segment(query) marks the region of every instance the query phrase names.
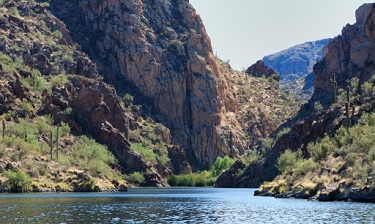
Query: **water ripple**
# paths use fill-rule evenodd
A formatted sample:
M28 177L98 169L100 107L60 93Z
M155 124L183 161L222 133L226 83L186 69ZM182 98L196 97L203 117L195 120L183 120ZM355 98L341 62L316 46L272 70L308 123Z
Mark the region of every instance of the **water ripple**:
M253 189L226 189L204 188L175 188L161 189L140 188L132 189L128 193L64 194L44 194L0 195L0 223L250 223L375 223L375 205L364 203L332 202L326 203L292 199L277 199L265 197L253 197Z

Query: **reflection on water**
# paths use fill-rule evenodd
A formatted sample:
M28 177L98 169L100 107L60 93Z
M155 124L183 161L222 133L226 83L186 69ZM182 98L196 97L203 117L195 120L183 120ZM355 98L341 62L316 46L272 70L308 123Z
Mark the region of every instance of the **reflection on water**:
M253 197L254 189L228 189L206 188L134 188L124 193L68 193L46 194L0 194L0 223L138 223L274 223L375 223L375 204L335 202L326 203L292 199L276 199L268 197Z

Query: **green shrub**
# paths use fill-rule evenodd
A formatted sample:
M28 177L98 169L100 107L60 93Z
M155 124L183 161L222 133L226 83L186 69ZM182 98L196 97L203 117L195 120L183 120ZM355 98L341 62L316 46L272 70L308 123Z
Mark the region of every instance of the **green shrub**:
M275 142L282 136L285 134L289 133L291 129L289 128L286 128L282 129L282 130L278 132L276 137Z
M63 137L64 136L68 135L70 132L70 127L67 123L63 122L60 123L60 127L59 131L60 131L59 135Z
M351 153L347 153L349 154L345 157L346 163L349 166L353 166L358 159L358 155L357 153L349 152Z
M36 35L39 40L44 41L45 37L40 31L37 31Z
M335 148L335 146L333 142L332 143L330 139L328 136L324 138L323 139L320 143L309 143L307 147L307 149L309 153L314 159L316 161L318 161L325 158L330 154L332 153Z
M12 7L11 10L12 14L16 17L19 17L19 12L17 8L18 7Z
M33 108L31 104L31 103L28 102L26 98L23 98L22 101L22 105L21 105L23 110L30 116L33 114Z
M130 177L131 177L131 179L134 183L141 184L145 183L145 179L143 175L141 173L137 172L133 172Z
M193 179L194 183L194 186L199 187L203 187L207 185L206 181L204 177L200 175L195 175Z
M273 139L269 137L265 138L262 144L262 153L265 154L272 148L274 143L274 139Z
M297 154L297 152L293 152L289 149L288 149L283 153L281 154L277 161L277 165L276 165L279 171L284 175L290 172L294 167L296 161L298 157Z
M13 192L22 192L26 191L31 190L31 186L32 178L24 172L21 170L8 170L4 172L4 173L8 180L7 182L9 189Z
M215 183L217 178L215 177L212 177L208 178L206 182L207 186L214 186Z
M69 80L67 75L65 74L60 74L57 76L53 76L50 81L51 81L52 85L55 86L62 86L70 82L69 81Z
M177 186L177 177L175 175L171 175L167 177L167 183L171 186Z
M293 174L297 176L301 176L306 174L311 171L315 171L317 169L318 165L311 159L306 160L306 159L301 158L296 161L294 171L293 169Z
M235 159L231 158L227 156L223 157L225 158L219 157L218 156L215 162L212 167L212 176L215 177L219 176L224 170L228 169L231 165L235 163Z
M318 101L314 103L314 110L317 112L321 112L323 109L323 107L319 101Z
M135 151L139 153L140 153L140 155L148 161L154 164L158 163L157 162L157 155L151 150L143 146L142 143L131 143L131 148Z
M185 175L181 175L177 176L177 182L176 186L185 186L190 187L194 186L194 179L192 174L187 174Z
M258 151L256 150L249 150L246 155L244 155L241 159L243 163L248 165L249 164L253 162L258 161L260 159L260 155Z
M130 102L133 102L134 98L135 97L128 93L124 95L123 100Z

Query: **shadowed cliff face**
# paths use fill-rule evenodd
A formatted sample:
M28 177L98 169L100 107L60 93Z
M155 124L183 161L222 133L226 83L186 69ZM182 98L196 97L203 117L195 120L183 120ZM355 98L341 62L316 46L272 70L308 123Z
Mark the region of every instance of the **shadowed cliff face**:
M236 111L236 105L233 95L228 90L228 86L219 63L212 53L211 43L200 18L187 0L167 1L154 1L84 0L70 2L54 0L51 4L52 11L66 23L73 37L92 58L97 63L99 72L110 82L115 83L117 79L124 78L134 84L137 90L144 96L151 99L152 105L160 115L159 119L172 130L172 142L186 150L187 154L197 159L200 164L207 165L212 164L217 156L230 155L236 157L244 152L244 145L234 131L231 144L229 143L230 129L225 117L227 111Z

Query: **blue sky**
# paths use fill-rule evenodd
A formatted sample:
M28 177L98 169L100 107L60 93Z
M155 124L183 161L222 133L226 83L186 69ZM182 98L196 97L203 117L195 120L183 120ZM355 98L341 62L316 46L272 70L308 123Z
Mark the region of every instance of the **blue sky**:
M189 0L201 17L208 33L211 39L214 53L224 61L229 60L231 65L234 69L241 70L251 65L264 56L278 52L292 46L309 41L317 40L330 37L334 37L340 34L343 27L348 23L353 24L355 21L355 10L365 2L356 0L315 0L313 1L305 0L208 0Z

